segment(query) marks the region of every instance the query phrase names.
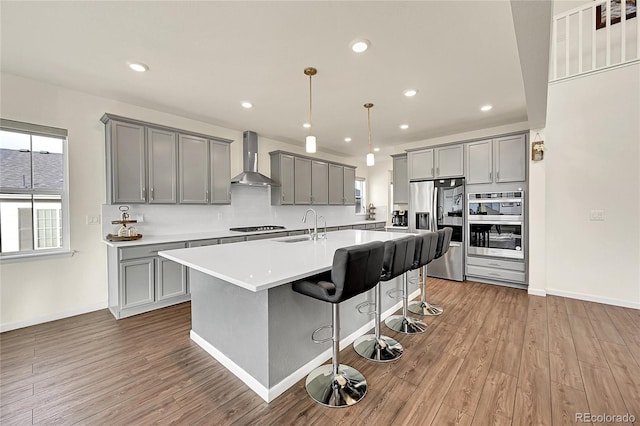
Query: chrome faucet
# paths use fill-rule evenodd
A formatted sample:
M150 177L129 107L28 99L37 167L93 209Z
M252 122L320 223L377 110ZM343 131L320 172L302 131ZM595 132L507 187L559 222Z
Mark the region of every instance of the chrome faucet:
M308 226L308 230L310 235L310 239L315 240L319 239L318 238L317 225L317 221L318 217L316 211L310 208L308 209L307 209L302 219L302 222L305 223L307 222L307 217L309 212L312 212L314 216L314 229L312 234L310 226Z

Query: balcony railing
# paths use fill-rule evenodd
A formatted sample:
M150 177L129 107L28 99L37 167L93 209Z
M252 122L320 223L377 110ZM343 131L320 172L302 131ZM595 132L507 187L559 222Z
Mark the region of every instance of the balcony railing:
M550 82L640 61L640 30L639 19L637 15L637 1L631 0L597 0L555 16L553 22L551 58ZM609 13L613 9L613 13Z

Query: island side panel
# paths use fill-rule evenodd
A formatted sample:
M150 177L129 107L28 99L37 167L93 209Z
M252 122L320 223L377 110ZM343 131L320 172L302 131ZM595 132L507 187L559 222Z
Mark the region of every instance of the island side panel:
M268 307L267 292L252 292L190 268L191 309L192 313L192 330L263 385L269 388L269 356Z

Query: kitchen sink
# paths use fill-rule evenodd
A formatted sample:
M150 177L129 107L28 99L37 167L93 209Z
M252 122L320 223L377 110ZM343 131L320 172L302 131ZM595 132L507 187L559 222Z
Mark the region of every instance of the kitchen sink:
M275 241L286 243L292 243L306 241L311 241L310 237L307 235L305 236L301 236L296 238L276 240Z

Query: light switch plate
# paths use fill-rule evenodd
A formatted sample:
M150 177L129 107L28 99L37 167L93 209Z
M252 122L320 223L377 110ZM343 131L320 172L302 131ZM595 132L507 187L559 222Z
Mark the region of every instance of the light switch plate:
M100 215L96 216L91 215L87 215L86 218L86 224L89 225L100 225L101 221L100 220Z
M605 219L605 214L604 210L591 210L590 213L590 220L593 221L604 221Z
M136 216L136 220L139 224L140 223L144 222L144 216L141 214L137 215Z

